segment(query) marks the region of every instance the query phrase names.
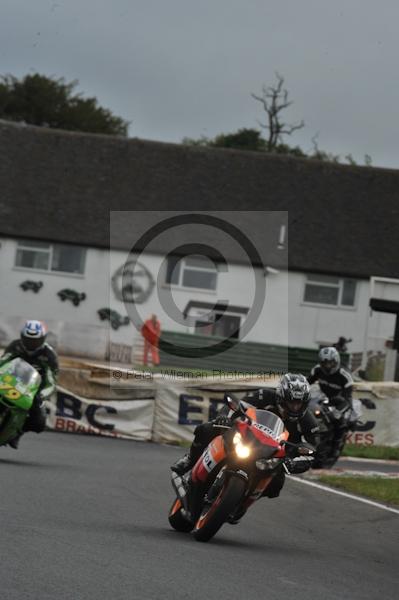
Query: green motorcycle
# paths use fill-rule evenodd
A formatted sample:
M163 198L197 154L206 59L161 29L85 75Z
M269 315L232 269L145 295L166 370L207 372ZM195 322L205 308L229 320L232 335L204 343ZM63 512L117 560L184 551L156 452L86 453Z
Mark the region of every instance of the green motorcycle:
M36 394L41 384L41 377L37 370L21 358L16 358L0 367L0 446L4 445L17 436L23 431L23 427Z

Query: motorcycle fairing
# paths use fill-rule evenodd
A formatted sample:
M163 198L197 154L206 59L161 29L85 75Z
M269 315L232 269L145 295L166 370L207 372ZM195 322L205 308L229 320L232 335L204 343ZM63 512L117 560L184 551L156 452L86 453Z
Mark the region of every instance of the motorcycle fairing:
M193 483L205 483L208 478L210 472L214 470L226 457L226 455L223 438L220 434L212 440L196 463L192 470L191 478Z
M28 363L20 358L16 358L0 367L0 445L6 444L11 439L17 435L22 431L28 412L32 405L35 396L40 385L41 379L40 374Z
M4 404L9 407L14 407L27 411L31 408L34 397L40 385L41 379L40 375L34 368L21 358L16 358L0 367L0 401L3 400Z

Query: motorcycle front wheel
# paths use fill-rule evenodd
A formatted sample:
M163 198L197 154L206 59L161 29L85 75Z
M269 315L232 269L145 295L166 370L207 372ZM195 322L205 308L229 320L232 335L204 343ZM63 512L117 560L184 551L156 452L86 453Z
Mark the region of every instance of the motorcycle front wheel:
M190 532L194 527L194 523L185 519L181 512L182 510L182 506L181 501L177 498L172 505L170 510L168 519L171 526L176 530L182 532Z
M235 476L231 476L211 505L204 508L195 526L194 532L194 536L197 541L207 542L214 536L238 506L244 494L246 487L246 482L241 477Z

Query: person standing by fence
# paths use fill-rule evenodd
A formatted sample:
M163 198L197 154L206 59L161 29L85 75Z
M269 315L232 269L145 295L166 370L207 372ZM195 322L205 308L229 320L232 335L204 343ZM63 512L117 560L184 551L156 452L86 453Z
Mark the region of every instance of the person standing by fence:
M145 321L141 329L141 334L144 339L143 364L148 365L148 354L151 353L151 360L153 365L156 366L160 364L159 351L159 340L161 333L161 328L160 323L156 315L154 313L150 318Z

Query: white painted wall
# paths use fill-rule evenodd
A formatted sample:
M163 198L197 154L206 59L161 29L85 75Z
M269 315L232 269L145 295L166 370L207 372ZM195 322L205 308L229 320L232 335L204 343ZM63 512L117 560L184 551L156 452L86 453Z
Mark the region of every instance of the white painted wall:
M81 355L103 356L107 344L108 328L101 324L95 312L99 304L107 306L109 304L108 275L106 252L89 248L86 255L86 267L84 276L18 268L14 266L17 246L16 240L1 237L0 258L0 329L4 331L9 339L17 336L22 323L28 318L36 318L46 322L52 335L62 339L66 349L73 353L79 351ZM56 293L65 288L71 288L79 292L86 292L87 298L76 307L69 301L62 302ZM24 280L42 281L44 285L38 293L21 290L20 285Z
M85 274L83 276L44 272L14 267L17 244L15 240L1 237L0 258L0 346L2 341L1 335L10 339L17 335L22 322L27 318L37 318L47 321L50 329L61 341L64 348L70 353L102 358L105 354L108 342L109 329L108 322L100 322L97 313L98 309L108 307L118 311L123 317L127 313L122 302L116 299L111 289L111 278L116 269L122 265L129 256L124 252L87 249ZM356 304L353 309L304 305L303 298L306 274L281 272L277 274L268 274L266 280L266 297L261 314L255 326L244 340L249 341L315 348L319 342L336 341L340 335L353 338L350 351L363 351L365 326L368 315L369 283L365 281L358 281ZM256 279L264 281L263 271L259 268L255 274L245 266L231 265L227 272L219 272L217 291L213 291L173 288L173 295L176 303L182 310L191 299L212 303L228 299L230 304L247 307L252 307ZM139 258L158 281L149 299L136 307L142 321L154 313L158 315L163 329L190 333L194 330L185 323L178 324L165 313L160 302L160 297L165 291L163 257L148 254ZM382 349L386 339L393 336L394 318L390 315L374 313L368 327L369 347L377 346ZM138 335L132 324L111 332L111 341L131 345ZM70 301L61 302L56 293L64 288L70 288L86 293L87 298L76 308ZM38 294L28 291L24 292L18 285L26 279L43 281L44 286Z
M360 352L364 350L365 333L368 325L368 348L374 350L383 350L385 341L394 335L395 320L393 316L381 313L373 313L370 318L369 301L369 282L365 280L358 280L355 303L354 308L344 308L310 305L303 302L306 279L306 274L300 273L290 273L289 278L289 346L315 347L320 342L336 342L339 336L354 339L349 348L351 352Z
M229 265L228 271L218 273L217 291L191 289L172 286L172 294L177 306L183 311L190 300L212 303L227 301L232 305L251 308L253 304L256 280L265 283L265 277L262 269L258 269L255 273L246 266L234 265ZM286 345L288 338L288 287L287 274L283 272L277 275L268 275L266 279L266 298L263 304L261 314L254 327L243 340L248 341L277 343ZM184 333L193 333L193 327L189 327L186 323L177 323L163 310L160 299L165 292L165 265L163 265L163 257L148 254L137 258L145 264L157 281L157 286L147 302L136 306L142 320L146 320L152 313L156 313L161 322L163 329L177 331ZM127 259L129 255L114 250L111 254L110 274L114 273L119 266ZM129 335L124 327L116 333L112 332L112 337L127 343ZM112 297L112 308L125 315L124 304Z

